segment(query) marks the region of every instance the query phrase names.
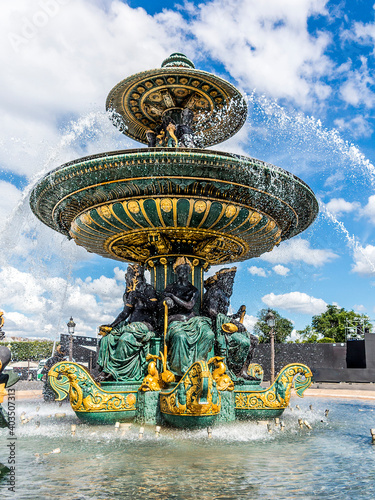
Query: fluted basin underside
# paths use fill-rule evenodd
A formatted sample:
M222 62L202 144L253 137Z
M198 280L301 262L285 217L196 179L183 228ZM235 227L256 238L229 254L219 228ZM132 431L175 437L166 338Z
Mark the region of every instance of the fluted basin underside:
M222 264L249 259L271 250L278 243L302 232L312 223L318 212L318 205L312 190L297 177L277 167L255 159L210 150L159 148L141 148L86 157L64 165L46 175L33 190L30 201L33 212L44 223L59 232L73 238L76 243L97 254L117 260L146 263L153 256L178 254L193 255L204 259L210 264Z

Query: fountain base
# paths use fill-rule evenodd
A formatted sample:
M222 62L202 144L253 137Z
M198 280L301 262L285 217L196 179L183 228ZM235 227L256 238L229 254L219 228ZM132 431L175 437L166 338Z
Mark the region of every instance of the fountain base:
M268 388L264 388L260 385L261 380L235 384L230 390L218 390L209 365L206 361L198 361L191 366L178 383L173 383L160 390L154 391L144 391L141 381L119 382L103 382L100 386L95 382L87 370L76 363L64 361L54 365L49 372L49 381L56 394L59 401L69 397L71 405L78 418L87 424L113 424L117 422L136 422L141 424L164 425L180 428L195 428L212 426L216 423L231 422L237 420L262 420L279 417L288 405L291 397L291 389L294 388L298 396L303 397L303 393L312 383L312 374L308 366L298 363L288 365L281 370L274 383Z

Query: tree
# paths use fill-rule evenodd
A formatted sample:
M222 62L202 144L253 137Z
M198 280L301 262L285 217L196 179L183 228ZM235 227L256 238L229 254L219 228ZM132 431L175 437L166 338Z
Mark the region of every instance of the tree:
M319 315L313 316L311 325L304 329L296 332L302 336L302 342L335 342L340 343L346 341L346 331L345 329L348 324L359 324L369 328L371 328L370 320L367 315L355 313L353 310L348 311L335 305L327 305L326 311Z
M10 349L12 354L12 361L38 361L41 359L48 358L52 355L53 341L48 340L44 341L24 341L4 342L0 342L0 345L4 345Z
M287 319L282 317L276 310L271 310L275 317L275 325L274 330L276 343L285 343L287 338L289 337L293 329L293 325L291 321ZM270 327L266 324L265 318L268 312L268 309L261 309L258 314L258 320L254 327L254 334L259 336L259 343L270 343Z
M331 343L335 342L333 338L324 337L319 333L312 327L309 324L305 329L301 330L297 330L296 332L300 337L300 339L296 340L296 343Z

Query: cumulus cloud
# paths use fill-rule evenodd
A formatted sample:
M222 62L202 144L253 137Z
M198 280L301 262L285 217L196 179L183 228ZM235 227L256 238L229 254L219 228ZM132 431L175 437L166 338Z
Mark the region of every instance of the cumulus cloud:
M262 297L262 301L270 308L281 309L294 313L298 313L315 315L324 312L328 304L324 300L313 297L301 292L291 292L289 293L277 295L273 293L268 294Z
M329 36L321 31L312 36L307 30L307 19L314 15L326 15L325 0L298 0L258 2L254 0L239 0L235 2L229 2L225 0L217 0L212 2L201 4L198 18L192 25L192 31L209 53L224 64L227 70L248 89L256 88L274 97L289 98L303 105L309 102L312 96L323 100L330 94L330 89L323 81L319 81L320 77L331 72L331 62L323 53L330 41Z
M368 202L365 206L361 212L361 216L362 215L368 218L371 222L371 223L375 224L375 195L373 195L369 197Z
M57 276L36 276L29 272L23 272L11 266L0 268L0 280L2 284L0 291L0 302L5 313L5 325L4 329L9 336L24 336L41 337L50 336L55 338L61 333L66 333L66 323L71 315L77 324L76 331L77 335L96 335L98 325L112 321L122 308L123 276L120 283L116 278L120 273L118 268L114 269L114 278L102 276L94 280L89 278L84 281L77 279L72 282Z
M275 273L282 276L287 276L290 271L290 269L282 265L277 265L272 268Z
M301 238L296 238L281 243L279 247L274 248L271 252L263 254L260 258L265 261L276 264L288 264L294 262L303 262L312 266L319 267L337 258L337 255L332 251L328 249L314 249L310 247L310 242Z
M349 131L350 135L355 138L369 137L373 134L373 129L368 118L367 120L364 116L360 115L350 119L346 119L340 118L334 120L335 126L341 131Z
M252 315L245 314L244 320L243 323L247 331L251 331L255 328L254 327L258 320L258 318Z
M348 213L352 212L360 207L360 204L357 202L349 202L341 198L333 198L325 205L326 209L332 214L336 217L341 217L344 213Z
M358 313L362 313L366 311L366 307L364 305L360 304L361 305L354 305L354 308L353 306L354 311Z
M354 263L352 267L352 271L364 276L375 276L375 246L369 244L364 247L358 245L354 250L353 257Z
M346 80L341 86L340 94L343 100L347 103L354 106L364 105L368 108L372 108L375 102L375 94L372 90L375 81L368 67L366 58L362 56L360 59L361 61L361 68L356 70L350 71L346 74Z
M267 273L265 269L256 266L252 266L248 268L248 271L253 275L263 277L267 277Z

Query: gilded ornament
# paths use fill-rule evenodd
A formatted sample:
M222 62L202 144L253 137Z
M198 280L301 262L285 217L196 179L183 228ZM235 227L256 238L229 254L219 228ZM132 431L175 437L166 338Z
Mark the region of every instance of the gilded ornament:
M226 374L226 367L224 361L225 358L221 356L217 356L212 358L208 361L208 365L215 363L215 368L212 374L213 379L215 380L217 389L220 391L234 391L234 383L228 374Z
M51 386L57 395L56 400L61 401L69 394L71 406L75 412L83 412L87 413L96 412L119 411L132 411L136 410L136 394L132 391L116 392L116 393L103 390L95 383L88 371L80 365L72 362L63 361L54 365L50 370L48 374L48 379Z
M250 222L251 224L255 224L259 222L261 220L262 216L262 215L254 211L250 218Z
M4 396L6 396L8 394L5 388L5 383L1 383L3 384L0 384L0 403L2 403L4 398Z
M130 212L135 214L139 213L140 209L139 204L137 201L130 201L127 203L127 207Z
M198 259L194 259L192 263L192 264L194 267L199 265L199 260Z
M108 205L104 205L100 207L97 210L101 216L103 216L107 218L110 218L111 216L111 211Z
M239 410L285 409L288 405L290 400L292 386L299 396L303 398L303 392L311 385L312 379L312 371L305 365L297 363L285 366L281 371L274 382L269 389L265 389L261 391L236 391L235 402L235 408Z
M189 265L191 270L192 270L193 267L190 260L186 257L184 256L180 256L182 257L178 257L173 265L173 271L175 272L177 267L181 265L185 265L185 264Z
M228 205L225 211L225 216L228 218L233 217L237 211L235 206L231 205Z
M160 409L163 414L187 416L201 416L216 415L220 412L221 406L221 397L206 361L197 361L189 368L175 388L168 392L161 391L160 396Z
M173 206L173 204L171 200L167 198L163 198L160 202L161 209L165 212L168 213L172 210Z
M87 213L82 213L79 218L84 224L88 225L90 224L92 220L90 215Z
M167 263L167 259L163 257L162 258L161 257L159 261L162 265L166 265Z
M148 373L143 380L139 390L143 392L150 391L160 391L163 384L161 377L157 369L157 361L162 358L159 356L148 354L145 359L149 361L148 368Z
M159 78L155 80L156 84L160 86L164 84L164 80Z
M206 209L207 205L205 201L201 200L195 201L194 208L197 213L203 213Z

